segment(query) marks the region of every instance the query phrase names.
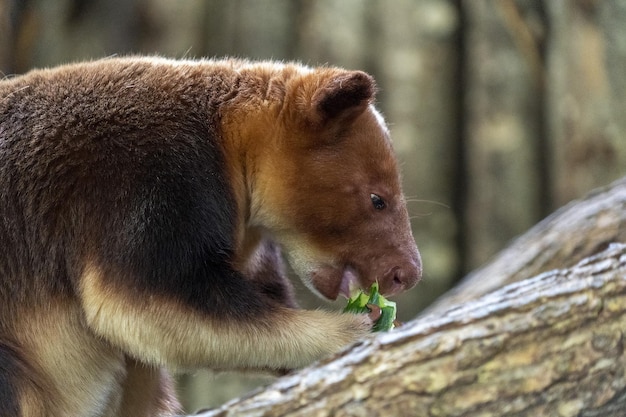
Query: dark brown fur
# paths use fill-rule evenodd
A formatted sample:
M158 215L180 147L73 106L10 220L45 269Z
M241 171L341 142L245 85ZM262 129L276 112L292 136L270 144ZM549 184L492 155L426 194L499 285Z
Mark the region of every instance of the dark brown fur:
M143 416L174 412L177 406L164 367L191 368L282 370L300 367L335 351L369 332L369 318L322 311L298 310L282 263L281 248L298 274L313 289L327 298L336 298L354 277L363 288L378 280L384 293L392 294L414 286L421 274L421 263L411 234L393 150L382 120L371 105L376 90L372 78L361 72L330 68L308 69L297 65L235 61L172 61L156 58L122 58L36 71L0 83L0 245L5 252L0 259L0 415L43 416ZM381 195L386 204L383 210L372 207L371 194Z

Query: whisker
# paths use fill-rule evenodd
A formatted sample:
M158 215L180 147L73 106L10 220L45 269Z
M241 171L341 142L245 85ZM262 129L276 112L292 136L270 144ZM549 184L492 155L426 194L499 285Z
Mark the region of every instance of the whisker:
M423 203L436 205L444 208L448 209L452 208L449 205L438 201L432 200L421 199L411 198L407 198L404 200L408 203Z
M425 217L430 216L434 213L431 212L426 212L428 213L422 213L411 215L409 216L409 220L420 219Z

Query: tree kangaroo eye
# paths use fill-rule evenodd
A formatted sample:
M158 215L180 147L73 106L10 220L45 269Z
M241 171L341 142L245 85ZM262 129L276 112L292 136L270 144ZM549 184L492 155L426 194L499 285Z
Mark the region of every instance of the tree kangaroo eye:
M384 200L379 196L375 194L370 194L370 197L373 205L376 210L383 210L386 206L386 204Z

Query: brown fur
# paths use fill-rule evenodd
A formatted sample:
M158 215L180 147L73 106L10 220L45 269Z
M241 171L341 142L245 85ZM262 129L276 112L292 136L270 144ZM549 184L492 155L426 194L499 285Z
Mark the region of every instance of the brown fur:
M383 292L390 295L414 286L421 274L421 263L410 229L395 158L386 127L372 105L376 86L368 74L334 68L309 69L298 65L236 61L172 61L156 58L122 58L72 65L40 71L0 82L0 245L8 249L0 264L0 413L35 416L140 416L170 414L178 408L165 367L283 371L298 368L334 352L368 333L371 323L368 317L298 309L282 260L282 251L308 287L327 298L336 298L353 277L362 288L378 280ZM371 193L382 197L385 207L374 208Z

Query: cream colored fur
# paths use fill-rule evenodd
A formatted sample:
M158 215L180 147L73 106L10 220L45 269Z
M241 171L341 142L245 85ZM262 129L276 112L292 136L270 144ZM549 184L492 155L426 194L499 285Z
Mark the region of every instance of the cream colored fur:
M196 368L200 365L216 369L277 370L299 368L338 350L359 337L368 334L372 321L366 316L347 315L336 312L301 310L279 308L256 321L241 323L225 316L222 320L213 320L171 301L154 297L133 303L127 294L119 294L104 286L105 278L96 266L90 264L82 278L81 299L89 326L97 334L129 354L156 365L166 365L183 369Z

